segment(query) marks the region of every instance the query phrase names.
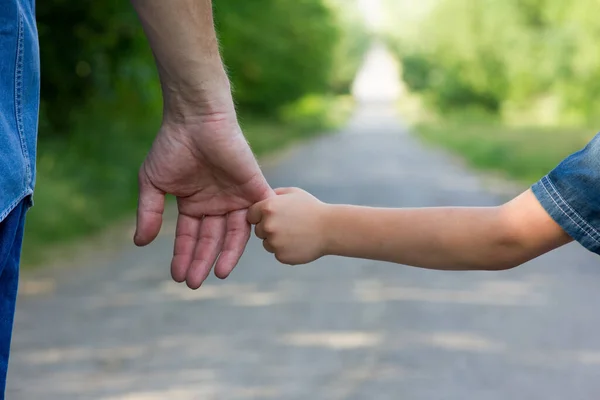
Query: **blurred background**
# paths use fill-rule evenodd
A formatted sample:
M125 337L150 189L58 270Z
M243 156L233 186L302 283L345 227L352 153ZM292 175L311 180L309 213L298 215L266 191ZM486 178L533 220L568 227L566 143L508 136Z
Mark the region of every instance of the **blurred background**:
M482 0L257 0L250 1L216 0L215 15L224 58L232 80L242 124L255 152L260 156L298 139L340 127L350 115L353 101L349 95L355 75L372 43L382 44L399 63L403 90L398 106L405 121L427 140L456 150L476 166L497 169L530 183L541 176L566 154L580 147L589 139L600 110L600 54L594 46L600 27L589 10L597 4L592 0L563 1L545 0L509 0L501 2ZM97 3L62 0L37 4L43 76L40 130L39 181L35 208L30 215L24 261L34 265L40 249L96 231L135 208L136 171L160 123L161 98L157 76L146 40L128 2L113 0Z
M137 172L160 124L162 104L159 83L149 47L130 4L123 0L87 1L38 1L37 13L41 43L42 89L36 205L29 214L23 255L25 273L17 316L10 399L150 399L311 398L340 399L403 398L412 399L597 398L600 348L596 342L597 260L574 245L532 263L527 269L496 274L447 274L352 260L322 260L307 269L283 270L253 241L236 272L223 284L212 279L196 293L169 281L168 266L172 243L172 214L164 233L150 249L132 250L129 230L137 199ZM327 201L389 206L497 205L544 175L564 157L582 147L596 133L600 110L600 27L595 0L214 0L215 20L242 127L273 185L300 185ZM478 179L489 172L512 189L500 196ZM84 242L83 256L74 262L73 250ZM110 236L118 246L102 247L104 236ZM76 268L53 268L72 261Z
M417 130L424 138L457 151L477 167L498 169L526 183L530 183L549 171L563 156L580 148L596 133L600 108L598 78L600 71L600 56L591 46L600 31L600 25L589 15L594 3L590 0L564 2L549 0L512 0L497 2L482 0L428 0L417 2L406 0L382 0L388 11L382 22L382 31L389 47L402 63L402 80L414 96L410 101L406 95L404 116L421 125Z
M24 262L34 264L43 246L66 242L98 230L133 210L136 202L137 170L160 124L162 106L160 88L152 56L136 16L128 2L115 0L98 3L63 0L50 3L39 2L37 6L43 76L39 153L39 184L35 199L39 207L30 214ZM215 17L224 58L233 84L241 122L256 154L262 155L295 140L338 126L349 113L351 102L345 98L370 40L368 33L355 1L327 0L258 0L249 2L236 0L215 1Z

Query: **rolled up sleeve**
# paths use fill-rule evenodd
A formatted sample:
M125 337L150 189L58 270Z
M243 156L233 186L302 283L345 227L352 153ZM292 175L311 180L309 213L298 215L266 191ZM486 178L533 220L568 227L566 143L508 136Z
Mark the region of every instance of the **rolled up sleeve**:
M540 203L553 219L575 240L592 252L600 255L600 134L598 134L586 147L563 160L555 169L532 186L532 190Z

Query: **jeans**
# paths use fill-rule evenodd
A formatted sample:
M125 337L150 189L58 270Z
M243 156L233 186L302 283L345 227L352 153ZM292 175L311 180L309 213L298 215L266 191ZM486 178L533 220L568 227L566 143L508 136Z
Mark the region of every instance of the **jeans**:
M24 229L25 215L29 205L29 200L25 199L18 204L0 224L0 399L4 399L4 394L6 386L6 381L15 309L19 275L19 267Z
M0 0L0 222L25 198L31 198L34 189L36 177L36 144L38 125L38 113L40 98L40 66L38 38L35 17L35 7L34 0Z
M600 254L600 134L598 134L581 150L569 156L548 174L532 186L532 191L550 216L575 240L592 252Z

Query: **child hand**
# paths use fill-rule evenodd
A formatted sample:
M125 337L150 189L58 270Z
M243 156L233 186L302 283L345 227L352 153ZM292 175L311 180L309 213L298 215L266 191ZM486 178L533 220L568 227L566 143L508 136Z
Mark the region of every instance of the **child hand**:
M263 245L267 251L275 254L276 259L282 263L292 265L309 263L323 256L325 247L324 240L325 223L324 218L327 206L312 195L303 190L296 188L282 188L274 190L277 196L266 199L250 207L247 218L249 223L256 225L255 233L258 238L263 239Z

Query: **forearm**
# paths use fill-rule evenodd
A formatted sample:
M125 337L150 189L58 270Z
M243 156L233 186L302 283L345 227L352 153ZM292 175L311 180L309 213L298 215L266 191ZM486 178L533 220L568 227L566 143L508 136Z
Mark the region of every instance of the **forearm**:
M542 215L528 226L521 228L521 222L526 222L527 216L519 214L540 210L527 210L529 206L536 208L535 204L522 204L515 207L511 204L501 207L471 208L380 209L350 206L331 206L326 224L327 254L379 260L431 269L454 270L494 270L510 268L521 264L569 241L569 237L560 230L555 228L552 221Z
M130 0L137 12L152 49L158 68L165 104L165 111L172 115L179 116L193 115L200 109L205 114L228 112L233 109L229 82L220 57L213 21L211 0Z

